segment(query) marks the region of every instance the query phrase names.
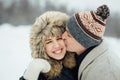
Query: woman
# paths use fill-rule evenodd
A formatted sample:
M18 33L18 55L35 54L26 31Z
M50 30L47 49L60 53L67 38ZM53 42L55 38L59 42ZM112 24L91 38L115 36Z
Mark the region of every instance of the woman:
M49 71L47 72L42 73L41 71L37 71L41 73L39 74L37 79L40 80L77 80L74 78L77 78L76 75L73 74L72 69L73 68L74 68L76 63L74 58L75 54L74 53L66 52L66 48L64 42L62 38L62 35L65 31L66 22L69 17L65 14L64 13L51 11L52 12L47 12L40 16L35 22L32 28L30 38L30 43L32 51L32 57L36 59L42 59L47 60L51 67ZM24 80L24 76L20 79L23 80ZM32 65L33 68L37 66ZM30 70L27 72L30 73ZM45 63L40 64L42 65ZM37 67L39 67L38 65Z

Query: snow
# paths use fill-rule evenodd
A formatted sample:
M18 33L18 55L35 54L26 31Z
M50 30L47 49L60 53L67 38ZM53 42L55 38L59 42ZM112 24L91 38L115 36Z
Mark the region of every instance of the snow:
M29 37L30 33L31 25L26 25L16 26L18 27L8 24L4 24L0 25L0 55L1 53L0 58L0 79L3 80L18 80L21 75L22 77L22 75L28 64L31 60L32 59L31 56L31 52L29 44ZM109 37L105 37L106 40L108 40L108 42L111 48L112 49L120 55L119 53L120 51L120 39Z
M29 40L30 26L22 26L16 27L9 24L4 24L0 26L0 55L1 53L0 60L0 76L1 80L18 80L21 75L22 77L22 75L24 71L31 59L31 55L30 55L31 53L29 45Z

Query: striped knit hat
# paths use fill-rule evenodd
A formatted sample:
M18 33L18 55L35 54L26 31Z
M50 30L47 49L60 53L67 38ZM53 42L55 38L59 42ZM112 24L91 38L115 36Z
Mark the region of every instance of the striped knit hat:
M99 7L98 6L97 11L85 11L77 13L76 13L72 16L70 18L67 22L67 27L72 36L81 44L85 47L88 48L92 46L94 46L100 44L102 40L103 35L105 31L105 27L106 23L105 21L108 17L110 15L109 8L105 5L103 5Z

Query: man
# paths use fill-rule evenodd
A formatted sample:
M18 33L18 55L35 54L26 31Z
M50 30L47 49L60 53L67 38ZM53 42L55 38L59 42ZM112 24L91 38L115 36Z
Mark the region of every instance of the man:
M110 13L109 14L109 9L106 5L102 5L96 10L98 11L85 11L77 13L76 13L71 17L70 18L67 22L67 31L65 32L64 33L62 37L64 40L68 51L75 52L76 52L78 56L77 57L77 66L75 70L79 70L78 73L78 80L120 80L120 57L117 56L116 53L113 52L109 50L108 46L105 41L104 39L103 41L103 36L105 29L105 21L108 17Z

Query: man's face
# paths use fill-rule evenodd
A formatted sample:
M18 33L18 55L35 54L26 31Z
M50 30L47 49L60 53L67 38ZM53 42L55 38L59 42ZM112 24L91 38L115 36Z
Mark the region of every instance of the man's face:
M79 48L80 48L80 44L76 41L68 31L67 29L63 34L62 37L64 40L67 50L73 52L78 52Z

